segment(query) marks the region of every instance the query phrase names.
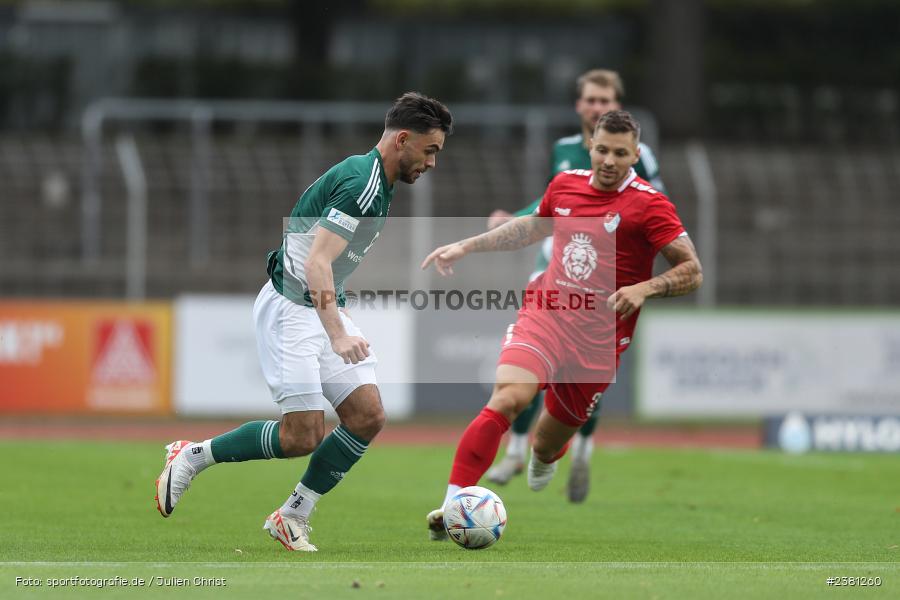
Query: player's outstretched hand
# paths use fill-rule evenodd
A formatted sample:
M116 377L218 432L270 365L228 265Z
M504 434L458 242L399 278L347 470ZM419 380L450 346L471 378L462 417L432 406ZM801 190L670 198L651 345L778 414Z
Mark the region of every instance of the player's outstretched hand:
M442 276L453 275L452 264L467 254L461 242L452 243L438 248L433 251L426 257L421 266L422 269L426 269L430 264L434 263L436 269Z
M487 229L492 230L516 217L513 214L501 209L495 209L489 216L487 222Z
M335 353L341 356L346 364L356 364L366 359L369 355L369 344L364 338L352 336L347 336L334 339L332 342L332 348Z
M627 319L640 309L646 298L646 295L640 285L634 285L632 286L624 286L608 297L607 302L607 307L617 312L620 316L621 321Z

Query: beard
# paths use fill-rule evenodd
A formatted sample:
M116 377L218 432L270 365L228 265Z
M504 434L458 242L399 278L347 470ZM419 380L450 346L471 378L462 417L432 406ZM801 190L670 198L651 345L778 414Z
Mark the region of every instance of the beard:
M413 163L401 157L399 160L399 172L400 170L399 179L405 183L410 184L415 182L417 178L417 169L415 169Z
M601 170L595 170L594 174L597 179L605 185L612 185L624 178L627 171L621 171L615 168L614 172L605 172Z

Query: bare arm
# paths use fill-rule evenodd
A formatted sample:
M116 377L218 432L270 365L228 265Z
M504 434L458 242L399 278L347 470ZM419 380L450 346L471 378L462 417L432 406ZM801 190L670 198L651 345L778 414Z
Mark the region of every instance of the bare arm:
M544 218L533 215L527 215L510 220L494 229L460 242L468 252L506 251L519 249L541 240L554 233L552 219Z
M513 219L492 230L464 240L440 247L430 253L422 263L422 269L427 268L432 262L441 275L453 274L452 264L467 254L473 252L507 251L519 249L539 241L553 233L553 219L538 217L531 214Z
M685 295L699 288L702 283L702 268L694 246L688 236L682 235L664 247L660 251L672 267L660 275L635 285L622 287L608 298L607 306L620 314L620 319L627 319L640 309L646 298L659 298Z
M333 276L332 264L344 251L348 244L346 239L320 226L316 234L308 257L305 262L305 271L310 295L320 320L332 344L332 349L344 359L345 363L356 363L364 360L368 353L368 343L362 338L348 336L341 320L338 308Z
M660 251L672 267L665 272L645 282L649 290L646 298L657 298L681 296L689 293L699 288L703 279L701 265L694 246L689 237L685 235L677 238L669 244L663 247Z

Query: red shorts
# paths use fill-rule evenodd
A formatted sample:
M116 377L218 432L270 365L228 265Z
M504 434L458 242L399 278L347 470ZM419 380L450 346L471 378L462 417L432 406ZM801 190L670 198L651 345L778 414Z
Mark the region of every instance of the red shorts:
M539 319L527 317L520 313L519 321L508 329L498 362L523 368L535 374L539 380L541 389L547 389L545 396L545 405L549 413L560 422L573 427L579 427L587 421L603 393L614 379L619 363L619 355L613 351L593 354L580 352L558 330L550 331Z

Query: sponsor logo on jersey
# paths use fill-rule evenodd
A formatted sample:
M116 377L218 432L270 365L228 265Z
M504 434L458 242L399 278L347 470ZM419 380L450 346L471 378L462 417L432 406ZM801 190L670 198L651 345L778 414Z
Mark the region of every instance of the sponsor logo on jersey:
M569 208L555 207L555 212L563 216L569 216L571 212L571 208Z
M558 163L557 167L557 171L563 171L567 170L571 168L571 162L567 159L564 160Z
M359 220L335 208L331 208L326 220L335 224L343 228L352 233L356 232L359 222Z
M349 249L347 251L347 258L352 261L358 264L362 261L363 258L368 252L372 247L379 236L381 232L376 232L376 233L369 245L364 248L361 255Z
M363 255L367 254L368 252L372 247L378 238L380 234L380 231L377 231L368 246L363 250Z
M621 214L610 211L605 215L603 224L605 229L608 233L613 233L617 228L621 220Z
M571 279L578 281L582 281L590 277L591 273L596 269L598 256L595 248L593 247L591 238L584 234L579 233L573 235L571 241L564 247L562 260L566 275Z

